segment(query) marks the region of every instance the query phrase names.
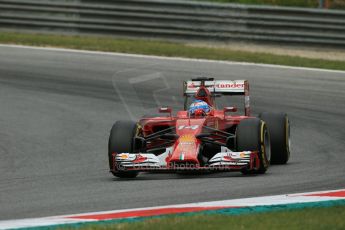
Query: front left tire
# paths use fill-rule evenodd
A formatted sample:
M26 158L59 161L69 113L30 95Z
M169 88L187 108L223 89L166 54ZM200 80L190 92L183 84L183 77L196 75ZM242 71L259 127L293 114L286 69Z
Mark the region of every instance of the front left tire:
M272 164L286 164L290 157L290 148L291 144L290 139L290 122L287 115L284 113L280 113L264 112L259 115L259 118L263 120L266 124L270 133L271 143L271 150L272 154L271 161Z
M271 151L270 140L270 136L265 122L257 118L249 119L245 119L240 122L237 127L236 132L236 147L238 152L245 151L257 151L260 163L259 168L250 170L251 169L244 168L242 171L243 174L264 174L267 170L270 164Z

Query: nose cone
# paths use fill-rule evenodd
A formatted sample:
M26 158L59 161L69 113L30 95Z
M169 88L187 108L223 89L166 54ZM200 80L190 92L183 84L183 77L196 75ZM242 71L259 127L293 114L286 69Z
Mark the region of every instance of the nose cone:
M175 144L175 148L170 159L170 163L175 162L177 163L186 162L193 164L199 164L198 157L200 142L195 136L200 133L201 133L202 129L205 119L201 118L202 119L192 119L178 120L176 124L176 132L179 136L179 138Z
M189 162L194 164L198 164L199 163L197 158L198 154L199 145L199 141L196 139L194 134L185 134L181 136L180 136L178 140L176 142L176 146L171 157L170 162Z

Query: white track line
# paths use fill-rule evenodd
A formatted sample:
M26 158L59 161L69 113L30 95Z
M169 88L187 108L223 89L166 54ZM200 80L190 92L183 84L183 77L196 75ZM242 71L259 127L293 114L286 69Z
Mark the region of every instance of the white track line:
M189 62L215 63L229 65L255 66L261 67L272 68L288 69L297 70L314 71L321 72L336 73L340 73L344 74L345 72L341 70L321 69L317 68L297 67L280 65L266 64L253 63L247 62L223 61L219 60L199 59L188 58L178 57L169 57L150 55L132 54L122 53L110 52L94 51L80 50L63 48L41 47L28 46L20 45L16 45L0 44L0 47L20 48L27 49L42 50L46 51L65 52L73 53L88 54L104 55L113 56L123 57L140 58L152 59L161 60L180 61Z
M133 215L125 218L131 218L140 217L140 213L143 211L161 210L167 208L206 208L204 209L215 207L245 207L266 206L292 204L296 204L327 201L338 200L345 200L345 189L341 189L339 190L322 191L305 193L282 195L257 197L249 198L218 201L204 202L175 205L160 206L143 208L95 212L76 214L58 216L54 216L38 218L31 218L14 220L0 221L0 229L12 229L34 227L49 226L65 224L73 224L97 221L101 219L92 219L96 217L89 218L91 216L100 215L128 213L133 211ZM124 217L119 218L124 220ZM100 220L106 220L105 218Z

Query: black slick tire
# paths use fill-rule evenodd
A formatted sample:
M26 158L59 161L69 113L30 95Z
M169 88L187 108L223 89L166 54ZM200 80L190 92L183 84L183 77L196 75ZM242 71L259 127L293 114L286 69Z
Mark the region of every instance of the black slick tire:
M290 157L290 123L288 118L285 113L279 113L265 112L259 115L259 116L266 124L270 133L271 143L271 164L286 164Z
M114 161L115 155L118 153L129 153L133 152L133 137L135 136L137 128L137 124L132 121L124 121L120 120L120 121L115 122L110 132L109 140L108 145L108 149L109 167L112 174L117 177L122 178L133 178L137 176L139 172L131 171L118 171L116 165Z
M267 170L270 164L270 156L271 154L269 133L265 123L261 120L257 118L251 118L249 119L245 119L240 122L237 127L236 132L236 143L237 151L257 151L260 163L259 168L252 170L247 169L249 168L244 168L242 171L243 174L264 174Z

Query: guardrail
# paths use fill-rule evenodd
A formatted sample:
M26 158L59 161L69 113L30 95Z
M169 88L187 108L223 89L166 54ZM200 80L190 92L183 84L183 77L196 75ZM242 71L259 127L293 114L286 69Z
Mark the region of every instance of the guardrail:
M254 6L234 4L219 4L200 2L190 2L175 0L57 0L0 0L0 29L9 29L59 33L88 34L143 37L149 38L228 41L244 41L267 42L290 43L310 45L322 45L345 46L345 11L296 8L260 6Z

